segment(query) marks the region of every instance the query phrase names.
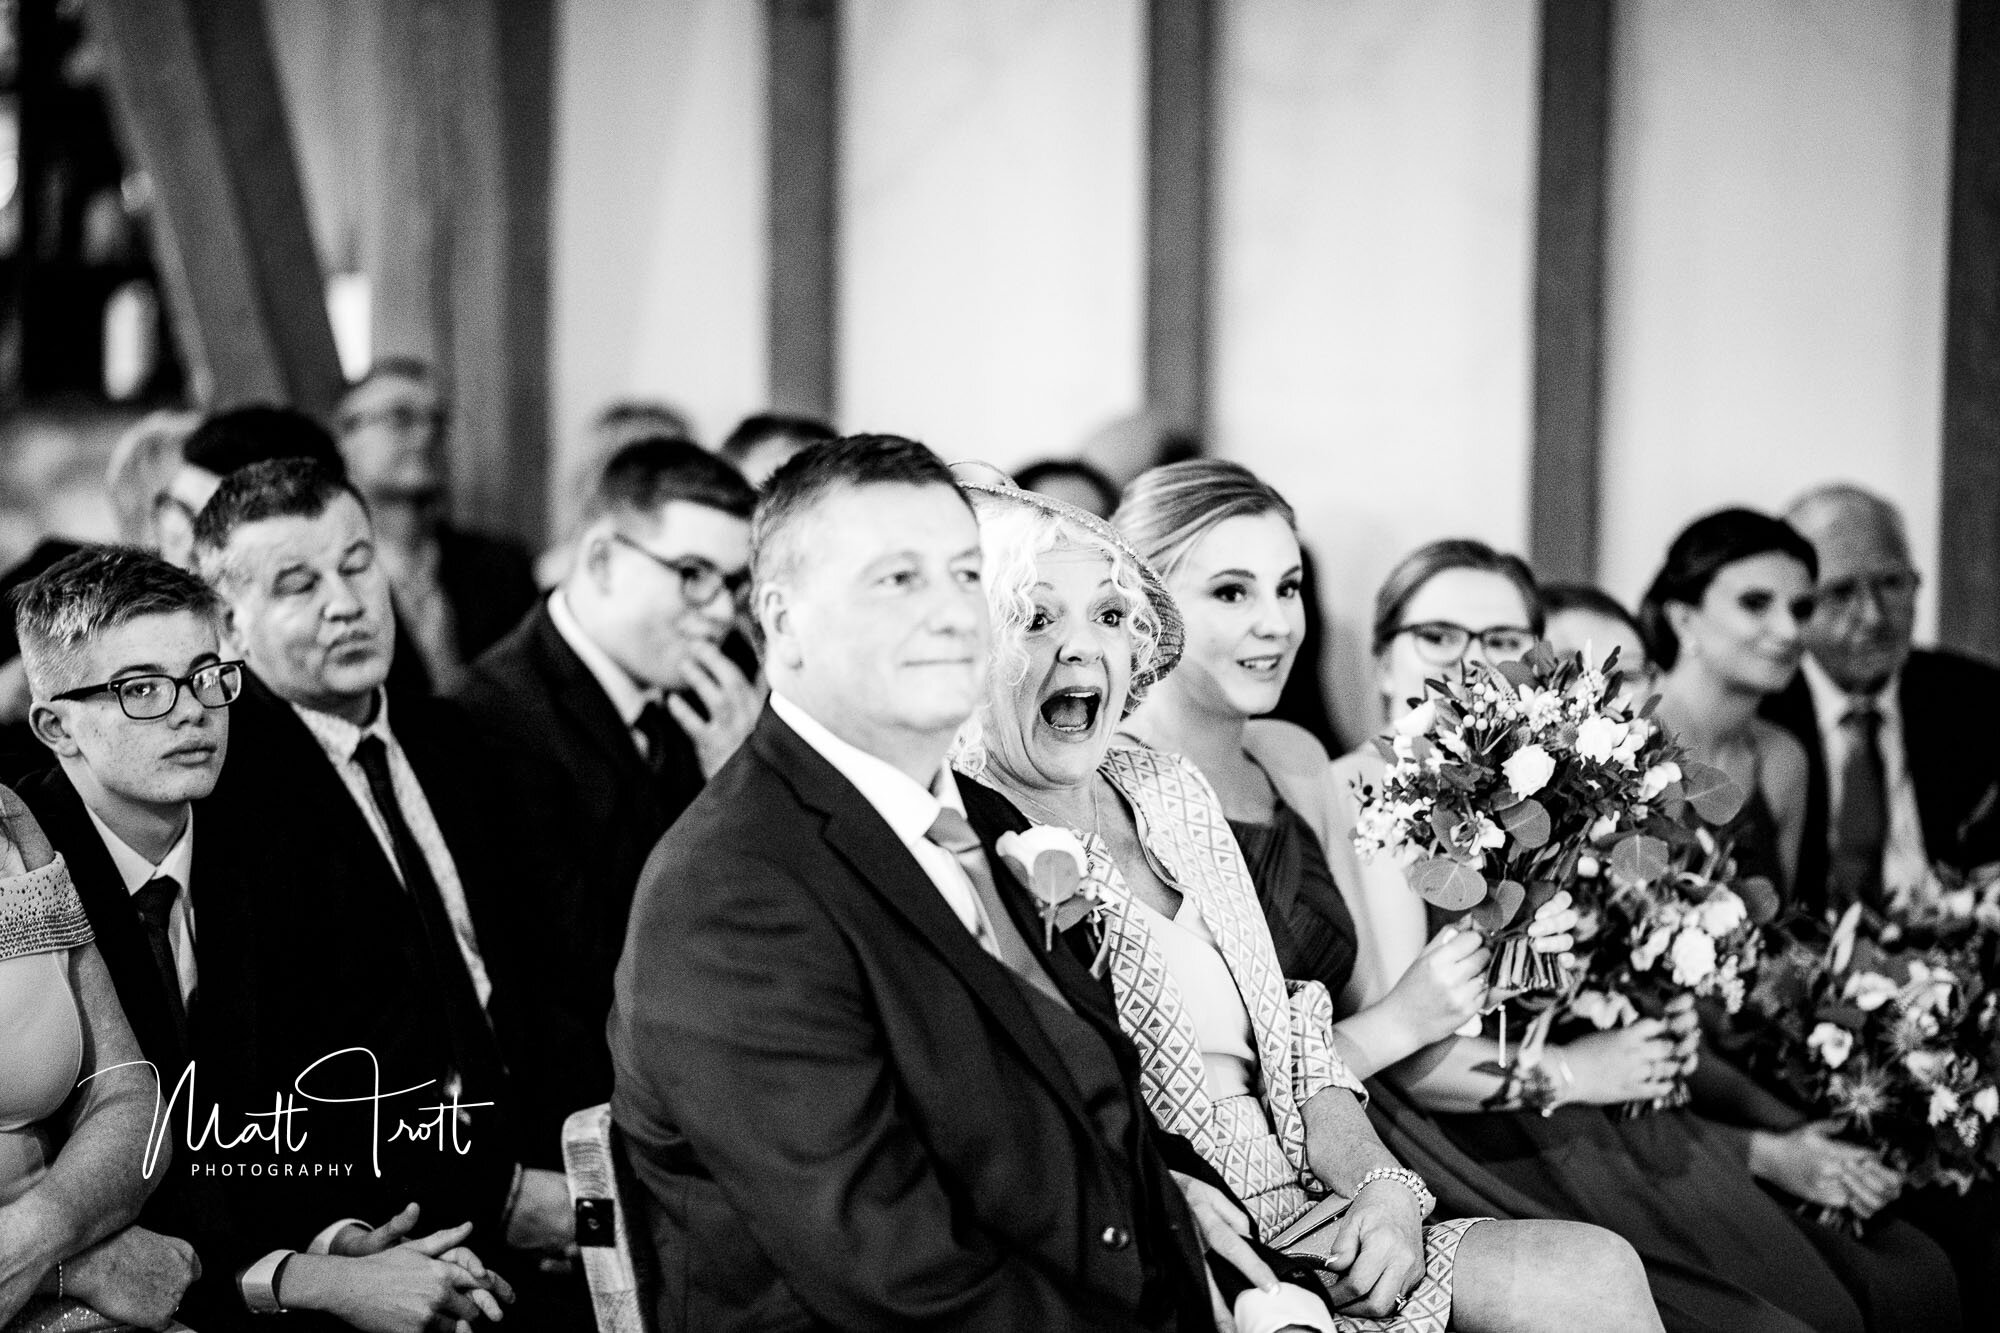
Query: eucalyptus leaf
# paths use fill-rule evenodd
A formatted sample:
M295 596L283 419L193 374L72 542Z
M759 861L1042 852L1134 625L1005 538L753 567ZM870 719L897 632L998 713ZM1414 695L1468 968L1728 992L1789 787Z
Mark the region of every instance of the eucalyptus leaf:
M1620 841L1613 849L1610 859L1610 869L1614 876L1629 883L1651 883L1666 875L1670 868L1669 848L1664 841L1644 834L1633 834Z
M1511 686L1517 689L1521 687L1537 685L1538 679L1536 671L1524 661L1509 660L1494 664L1491 669Z
M1743 786L1721 769L1691 760L1682 765L1681 794L1704 821L1717 826L1725 825L1737 816L1749 795Z
M1527 896L1525 887L1514 880L1504 880L1492 886L1488 897L1470 910L1466 919L1489 935L1496 934L1516 918Z
M1426 901L1447 912L1462 912L1476 905L1487 895L1487 881L1478 871L1450 857L1432 857L1416 863L1411 869L1409 878L1412 886Z
M1534 850L1546 845L1552 834L1552 822L1546 808L1534 798L1525 798L1495 812L1495 820L1523 849Z
M1745 903L1748 919L1753 923L1760 926L1768 923L1776 917L1781 905L1779 894L1771 880L1762 876L1752 876L1733 886L1736 893Z

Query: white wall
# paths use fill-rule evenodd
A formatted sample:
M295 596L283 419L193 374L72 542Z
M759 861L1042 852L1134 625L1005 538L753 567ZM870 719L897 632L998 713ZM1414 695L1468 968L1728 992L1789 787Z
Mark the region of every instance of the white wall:
M763 5L737 0L574 0L559 7L551 291L553 496L560 509L583 428L614 397L663 398L690 412L704 440L714 442L744 414L765 406L767 254Z
M1334 623L1327 682L1344 730L1357 739L1373 724L1374 694L1364 653L1370 602L1381 577L1409 548L1440 535L1474 535L1516 550L1525 544L1537 18L1532 0L1463 4L1442 0L1238 0L1222 10L1214 407L1218 451L1255 469L1291 499L1323 572L1322 599Z
M1072 453L1091 430L1140 406L1142 269L1142 11L1138 0L846 0L841 34L843 142L840 210L838 383L839 417L849 429L894 431L926 440L948 459L982 458L1007 468L1044 455Z
M1608 268L1604 582L1633 598L1678 527L1727 501L1776 507L1808 481L1842 475L1879 487L1906 506L1921 561L1934 571L1952 10L1937 0L1635 0L1619 6L1614 58ZM1518 550L1526 544L1538 12L1536 0L1230 0L1221 6L1212 405L1217 449L1262 471L1293 498L1321 562L1336 632L1328 677L1350 734L1372 725L1364 629L1375 584L1407 549L1439 534L1469 533ZM1143 4L1134 0L846 0L843 8L838 387L841 425L916 434L952 457L983 456L1004 466L1071 450L1098 425L1137 406L1141 387ZM554 414L563 444L612 395L658 393L687 405L710 437L762 400L765 376L762 7L742 0L568 0L561 9L555 223Z
M1846 478L1880 489L1905 507L1920 565L1935 572L1952 61L1953 6L1929 0L1637 0L1618 6L1610 178L1603 575L1612 592L1635 599L1650 578L1674 533L1694 516L1730 502L1776 510L1812 481Z

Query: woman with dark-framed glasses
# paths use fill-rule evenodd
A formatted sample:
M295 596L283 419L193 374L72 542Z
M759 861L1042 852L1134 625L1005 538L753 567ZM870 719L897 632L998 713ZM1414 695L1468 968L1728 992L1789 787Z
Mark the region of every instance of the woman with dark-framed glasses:
M1669 1330L1854 1330L1869 1326L1839 1278L1787 1210L1760 1189L1742 1158L1741 1142L1686 1111L1661 1111L1628 1128L1609 1117L1605 1107L1660 1096L1696 1050L1693 1016L1690 1012L1553 1044L1561 1101L1548 1115L1495 1103L1499 1080L1479 1068L1498 1057L1492 1037L1451 1037L1386 1073L1457 1148L1516 1193L1553 1215L1588 1220L1623 1235L1645 1258ZM1420 547L1395 566L1377 594L1372 636L1377 681L1392 724L1422 695L1425 680L1460 678L1474 662L1492 663L1523 653L1539 639L1546 619L1538 585L1524 561L1476 541L1449 538ZM1367 924L1346 1006L1379 1001L1442 923L1393 864L1350 860L1335 864L1343 892ZM1380 783L1384 762L1371 744L1335 761L1334 837L1352 838L1358 785Z

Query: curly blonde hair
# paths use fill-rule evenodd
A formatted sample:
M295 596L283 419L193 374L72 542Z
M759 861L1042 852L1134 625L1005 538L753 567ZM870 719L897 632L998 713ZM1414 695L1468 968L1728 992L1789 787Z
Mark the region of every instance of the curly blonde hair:
M990 667L987 700L962 726L952 748L951 761L962 771L975 777L985 767L984 716L1001 693L1021 683L1029 667L1025 632L1034 612L1033 593L1042 556L1063 549L1101 555L1109 562L1111 583L1131 611L1126 624L1133 642L1132 678L1137 679L1156 661L1160 643L1159 624L1136 563L1124 549L1072 521L1027 502L969 490L968 497L979 520L983 564L982 579L991 615ZM1143 688L1130 690L1123 711L1128 715L1143 698Z

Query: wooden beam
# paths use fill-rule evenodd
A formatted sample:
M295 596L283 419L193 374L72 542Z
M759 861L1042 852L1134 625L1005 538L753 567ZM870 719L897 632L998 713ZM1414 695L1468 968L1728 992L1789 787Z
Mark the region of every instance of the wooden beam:
M160 269L177 308L176 327L194 340L187 357L208 381L208 408L262 401L289 403L317 415L330 414L342 384L319 269L263 12L258 0L95 0L84 11L104 55L109 88L122 134L151 180L160 219Z
M2000 662L2000 5L1964 0L1958 11L1946 307L1942 458L1941 549L1946 555L1939 568L1939 621L1942 641L1952 647Z
M438 369L449 397L453 515L461 522L539 541L547 524L549 251L555 0L389 0L381 9L379 60L382 92L375 126L379 180L365 227L364 262L371 282L374 356L415 356Z
M769 229L768 357L769 397L774 408L832 418L836 404L839 10L836 0L767 0L768 209Z
M1543 0L1542 15L1535 251L1533 408L1530 479L1530 554L1537 573L1548 580L1590 582L1596 575L1599 540L1606 174L1612 26L1611 0Z
M1214 65L1216 50L1216 22L1214 0L1148 0L1146 92L1146 279L1144 392L1148 409L1166 428L1201 436L1207 421Z

